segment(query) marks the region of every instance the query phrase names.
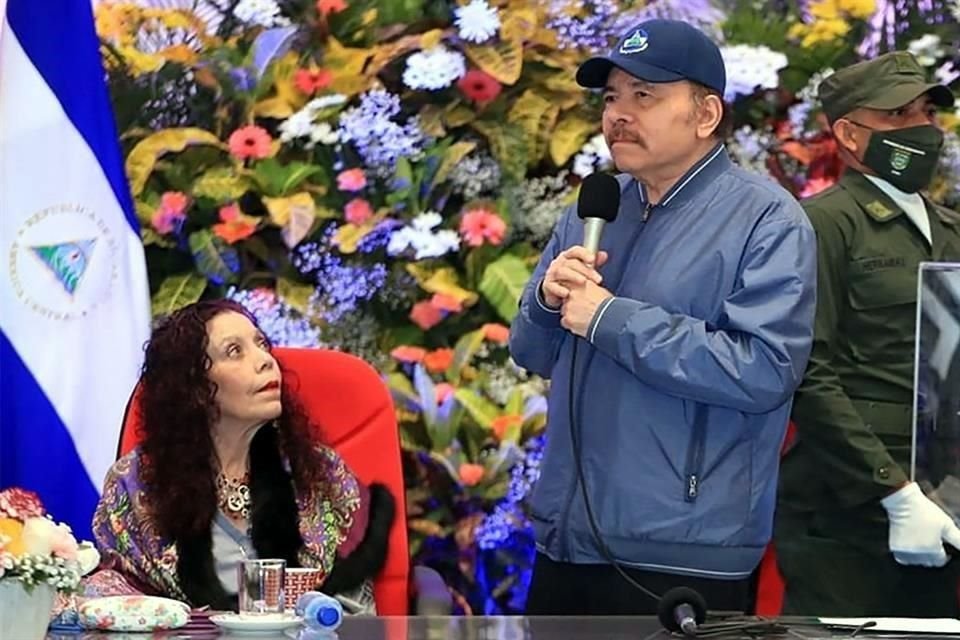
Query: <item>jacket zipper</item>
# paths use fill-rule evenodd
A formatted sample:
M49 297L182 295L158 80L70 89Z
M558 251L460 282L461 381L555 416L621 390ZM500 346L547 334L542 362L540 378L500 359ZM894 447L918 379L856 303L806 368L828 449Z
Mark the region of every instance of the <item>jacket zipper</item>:
M706 435L706 407L698 403L694 410L694 422L690 442L688 446L686 463L684 475L684 498L686 502L695 502L699 494Z
M654 205L649 202L645 204L642 216L642 220L645 224L647 222L650 216Z

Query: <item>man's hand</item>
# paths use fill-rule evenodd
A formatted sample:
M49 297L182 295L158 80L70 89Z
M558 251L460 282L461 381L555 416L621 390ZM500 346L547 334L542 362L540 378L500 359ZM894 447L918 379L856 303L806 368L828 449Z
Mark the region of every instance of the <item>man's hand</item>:
M541 294L546 305L555 309L559 309L574 287L582 286L589 281L598 285L602 280L602 276L595 270L606 262L608 257L606 252L600 251L595 256L581 246L573 246L562 252L551 262L545 274L541 284Z
M587 280L584 284L569 288L567 296L563 302L561 309L561 325L578 336L585 337L590 324L598 308L603 301L613 296L611 293L591 280Z
M960 530L949 515L923 494L918 485L912 482L880 501L888 513L889 525L889 547L897 562L904 565L917 565L931 567L942 567L947 563L948 557L943 544L945 542L960 550Z

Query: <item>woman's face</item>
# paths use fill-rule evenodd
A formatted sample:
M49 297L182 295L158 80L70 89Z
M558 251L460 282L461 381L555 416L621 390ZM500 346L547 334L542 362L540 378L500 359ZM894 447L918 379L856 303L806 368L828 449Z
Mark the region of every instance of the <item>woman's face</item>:
M211 361L211 366L208 372L209 379L217 386L216 399L220 412L221 423L236 423L242 428L258 425L278 417L282 413L281 394L281 371L271 352L266 337L243 315L230 310L217 315L207 322L208 345L207 353Z

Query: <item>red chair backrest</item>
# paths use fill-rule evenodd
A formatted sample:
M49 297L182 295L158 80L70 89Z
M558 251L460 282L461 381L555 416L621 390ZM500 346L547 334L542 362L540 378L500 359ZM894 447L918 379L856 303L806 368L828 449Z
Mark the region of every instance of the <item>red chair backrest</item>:
M378 482L387 486L396 500L396 517L390 533L387 563L373 585L379 616L407 616L410 566L406 524L405 492L401 465L399 437L393 402L389 391L377 371L361 359L341 352L317 349L274 348L274 352L285 372L285 380L298 395L309 417L320 430L320 439L339 453L361 481L367 484ZM139 443L139 413L135 394L127 413L121 434L119 454L124 455Z

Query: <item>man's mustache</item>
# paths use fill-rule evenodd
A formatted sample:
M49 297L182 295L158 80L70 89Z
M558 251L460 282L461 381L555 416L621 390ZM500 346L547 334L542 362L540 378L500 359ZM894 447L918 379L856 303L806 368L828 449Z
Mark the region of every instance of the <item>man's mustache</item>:
M608 142L611 145L616 142L628 142L636 144L645 149L647 148L645 142L638 136L628 131L621 126L615 126L611 131Z

